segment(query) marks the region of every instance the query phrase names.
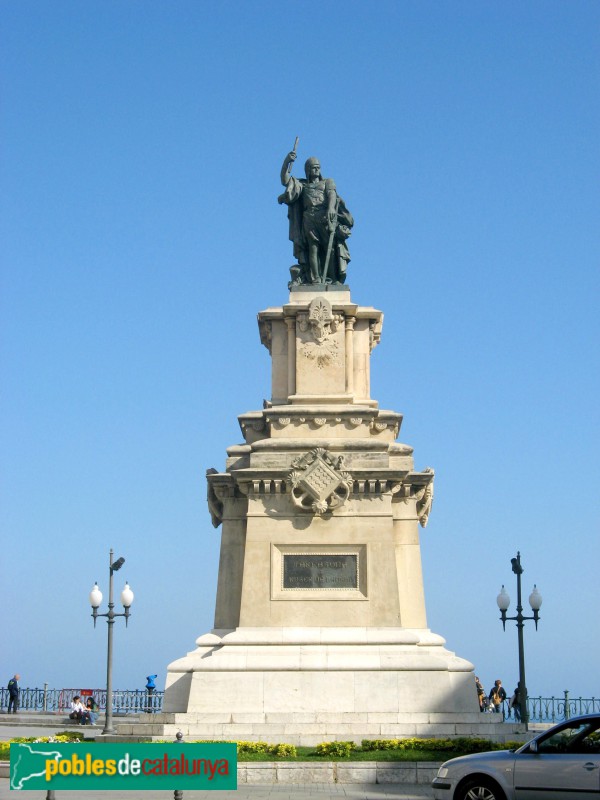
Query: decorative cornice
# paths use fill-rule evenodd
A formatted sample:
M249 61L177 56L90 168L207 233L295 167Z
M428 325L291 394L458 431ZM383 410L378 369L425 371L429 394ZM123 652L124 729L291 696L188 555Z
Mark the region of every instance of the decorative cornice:
M342 506L352 497L357 499L368 496L374 499L391 495L393 502L414 502L418 519L423 529L427 525L433 502L434 470L428 467L421 472L413 472L395 469L343 469L344 459L342 455L333 454L322 448L317 447L296 457L291 463L291 469L242 468L228 473L219 473L213 469L207 470L208 493L207 498L213 524L216 528L223 520L227 503L247 497L279 496L288 495L293 505L303 511L323 516Z
M294 508L326 518L352 498L359 500L364 497L375 499L391 495L393 501L414 502L418 521L424 529L427 525L433 501L434 470L427 468L420 473L390 470L388 475L379 470L377 477L367 477L372 471L357 470L354 474L342 469L343 458L333 456L322 448L316 448L294 460L289 471L274 470L267 476L264 470L243 469L236 473L218 473L214 470L207 470L208 490L207 498L213 526L218 527L225 517L227 504L247 497L258 499L268 496L289 496Z
M255 471L246 469L243 474L235 474L238 489L242 494L255 497L264 495L289 494L289 484L286 486L286 479L289 472L276 471L283 477L252 477L248 473ZM362 495L381 496L391 494L397 491L396 487L401 484L403 478L398 476L398 472L394 470L394 478L379 477L373 478L359 476L363 469L353 474L351 484L348 483L349 495L362 496ZM409 474L405 471L404 475Z
M399 433L402 421L402 415L395 412L383 412L363 406L336 408L328 409L324 407L311 408L286 405L287 406L268 407L260 411L249 412L238 417L239 424L246 441L270 438L272 425L278 432L288 427L293 428L304 425L310 425L314 430L327 426L343 426L352 431L364 425L365 432L377 439L389 432L395 440Z

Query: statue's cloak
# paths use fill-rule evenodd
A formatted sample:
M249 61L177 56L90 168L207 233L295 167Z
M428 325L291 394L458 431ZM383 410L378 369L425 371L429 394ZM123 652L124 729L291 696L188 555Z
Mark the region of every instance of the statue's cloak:
M302 205L299 201L304 186L309 182L305 179L300 179L290 176L284 192L278 198L278 203L288 205L289 238L294 244L294 256L302 263L305 259L305 245L302 227L302 218L303 212ZM339 202L338 211L338 219L341 225L346 225L349 230L353 225L354 221L344 202L338 195ZM326 184L332 185L335 192L335 185L332 179L325 179Z

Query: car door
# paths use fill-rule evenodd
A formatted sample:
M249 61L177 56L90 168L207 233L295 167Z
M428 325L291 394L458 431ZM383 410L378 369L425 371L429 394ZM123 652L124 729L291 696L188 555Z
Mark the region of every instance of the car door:
M518 754L515 761L514 780L515 800L543 800L548 797L558 800L578 800L596 798L600 800L600 736L586 723L576 723L572 725L566 723L560 730L547 738L538 740L537 752L524 751Z

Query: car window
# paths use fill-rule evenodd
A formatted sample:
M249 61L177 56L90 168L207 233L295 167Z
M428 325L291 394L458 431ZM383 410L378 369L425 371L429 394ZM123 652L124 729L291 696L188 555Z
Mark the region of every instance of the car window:
M564 753L587 754L600 754L600 733L589 723L580 724L564 728L538 743L538 753Z
M594 731L583 737L579 741L574 743L573 748L570 752L585 754L600 754L600 732Z

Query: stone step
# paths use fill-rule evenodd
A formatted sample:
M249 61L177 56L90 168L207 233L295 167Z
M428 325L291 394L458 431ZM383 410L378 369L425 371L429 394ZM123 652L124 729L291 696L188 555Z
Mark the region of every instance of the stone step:
M173 739L178 732L182 733L185 740L267 741L272 744L279 743L293 744L297 746L313 746L322 742L344 740L360 744L363 739L384 739L417 737L426 738L455 738L461 736L483 738L493 742L524 741L528 738L525 726L510 723L466 722L416 724L412 723L367 723L350 719L345 722L303 722L293 721L277 723L247 722L200 721L185 720L184 715L176 715L181 718L174 722L155 719L119 722L116 726L118 736L138 741L144 739Z

